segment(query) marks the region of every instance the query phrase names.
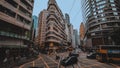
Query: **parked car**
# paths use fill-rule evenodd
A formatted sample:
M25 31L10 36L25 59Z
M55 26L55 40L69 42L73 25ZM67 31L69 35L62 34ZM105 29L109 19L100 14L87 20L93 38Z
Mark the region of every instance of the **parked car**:
M96 54L97 53L93 52L89 54L88 53L87 58L92 59L96 59Z

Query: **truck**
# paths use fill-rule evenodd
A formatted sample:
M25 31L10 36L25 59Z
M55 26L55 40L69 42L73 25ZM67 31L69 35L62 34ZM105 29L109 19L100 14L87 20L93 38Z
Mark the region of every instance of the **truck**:
M97 60L103 62L107 62L120 61L120 45L99 45L98 47L97 45L96 52L97 52L96 57Z

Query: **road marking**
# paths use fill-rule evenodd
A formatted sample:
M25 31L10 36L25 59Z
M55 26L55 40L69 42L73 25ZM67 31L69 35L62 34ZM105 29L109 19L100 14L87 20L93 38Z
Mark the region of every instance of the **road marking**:
M34 68L35 66L35 62L34 60L32 64L33 66Z
M120 66L110 63L111 65L117 67L115 68L120 68Z
M30 63L34 63L32 62L34 61L42 59L39 57L39 58L30 62L24 64L19 67L20 68L22 68L26 65Z
M78 61L77 64L79 68L83 68Z
M41 58L43 62L46 66L48 68L50 68L43 58L41 56Z
M57 62L50 57L47 56L47 58L51 58L49 59L51 60L57 64L59 63Z

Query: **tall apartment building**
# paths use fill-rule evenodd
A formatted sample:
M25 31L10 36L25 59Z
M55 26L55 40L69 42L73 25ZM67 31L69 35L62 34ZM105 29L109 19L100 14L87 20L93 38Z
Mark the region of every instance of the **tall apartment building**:
M47 25L46 24L47 20L46 20L48 15L48 11L46 10L44 10L40 12L39 16L39 20L38 23L39 21L38 26L38 38L37 36L38 40L38 44L41 46L39 47L44 46L45 46L46 39L45 41L46 35L46 33L47 29L46 31Z
M37 45L36 40L36 39L38 32L38 17L34 15L32 17L32 21L31 34L31 40L33 41L33 45Z
M32 12L34 0L0 0L0 46L5 47L3 46L7 47L5 46L10 47L27 47L25 46L29 45L30 39L30 34L32 18Z
M83 41L85 34L85 27L83 21L80 25L80 32L79 30L80 38L79 36L80 40L81 46L83 46Z
M32 17L34 27L33 27L35 31L35 38L37 36L38 32L37 33L38 29L38 17L34 15Z
M90 47L94 46L92 47L99 45L114 45L114 41L111 37L111 32L113 32L115 28L119 28L120 26L120 0L82 0L81 5L82 3L83 12L83 16L86 27L86 33L88 44L92 46Z
M62 12L58 6L55 0L49 0L47 9L41 12L39 18L39 24L42 24L38 26L41 28L38 32L39 32L39 37L38 35L39 39L39 43L41 47L42 46L47 47L45 48L50 50L50 49L54 50L52 49L57 49L64 45L67 45L66 40L65 25L64 18ZM42 33L46 36L40 37Z
M83 21L80 25L80 40L83 40L85 33L85 27Z
M72 44L73 48L78 48L80 44L80 41L77 29L74 29L73 32L73 46Z

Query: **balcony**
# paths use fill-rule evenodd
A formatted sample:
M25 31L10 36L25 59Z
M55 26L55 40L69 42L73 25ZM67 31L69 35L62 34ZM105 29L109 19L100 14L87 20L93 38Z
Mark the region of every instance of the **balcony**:
M31 14L23 12L25 10L21 11L19 10L20 13L28 17L28 19L32 20L31 19Z
M51 39L47 39L46 42L53 42L60 43L62 42L57 40Z
M22 22L18 21L14 18L8 15L1 12L0 13L0 19L5 21L11 24L13 24L22 28L24 28L28 30L30 30L30 26L26 24L25 24Z
M32 21L31 17L30 17L26 14L19 10L19 13L18 14L26 19L30 21Z
M58 36L57 36L54 34L49 34L45 37L51 37L52 36L58 38L59 40L63 40Z
M9 9L13 9L11 10L15 12L17 11L15 7L14 7L10 4L5 1L1 2L0 3L3 7L4 6Z
M26 36L21 36L17 34L8 32L2 31L0 31L0 35L3 36L5 36L15 38L28 40L30 39Z
M29 0L25 0L29 3L29 5L33 6L33 2Z
M17 1L16 2L20 4L20 7L21 6L25 9L32 14L32 9L31 9L24 4L25 3L20 2L20 3ZM15 1L15 0L14 0L14 1Z
M92 25L89 26L89 28L102 24L106 24L112 22L120 22L120 20L109 20L105 21L102 21L98 23L96 23Z

